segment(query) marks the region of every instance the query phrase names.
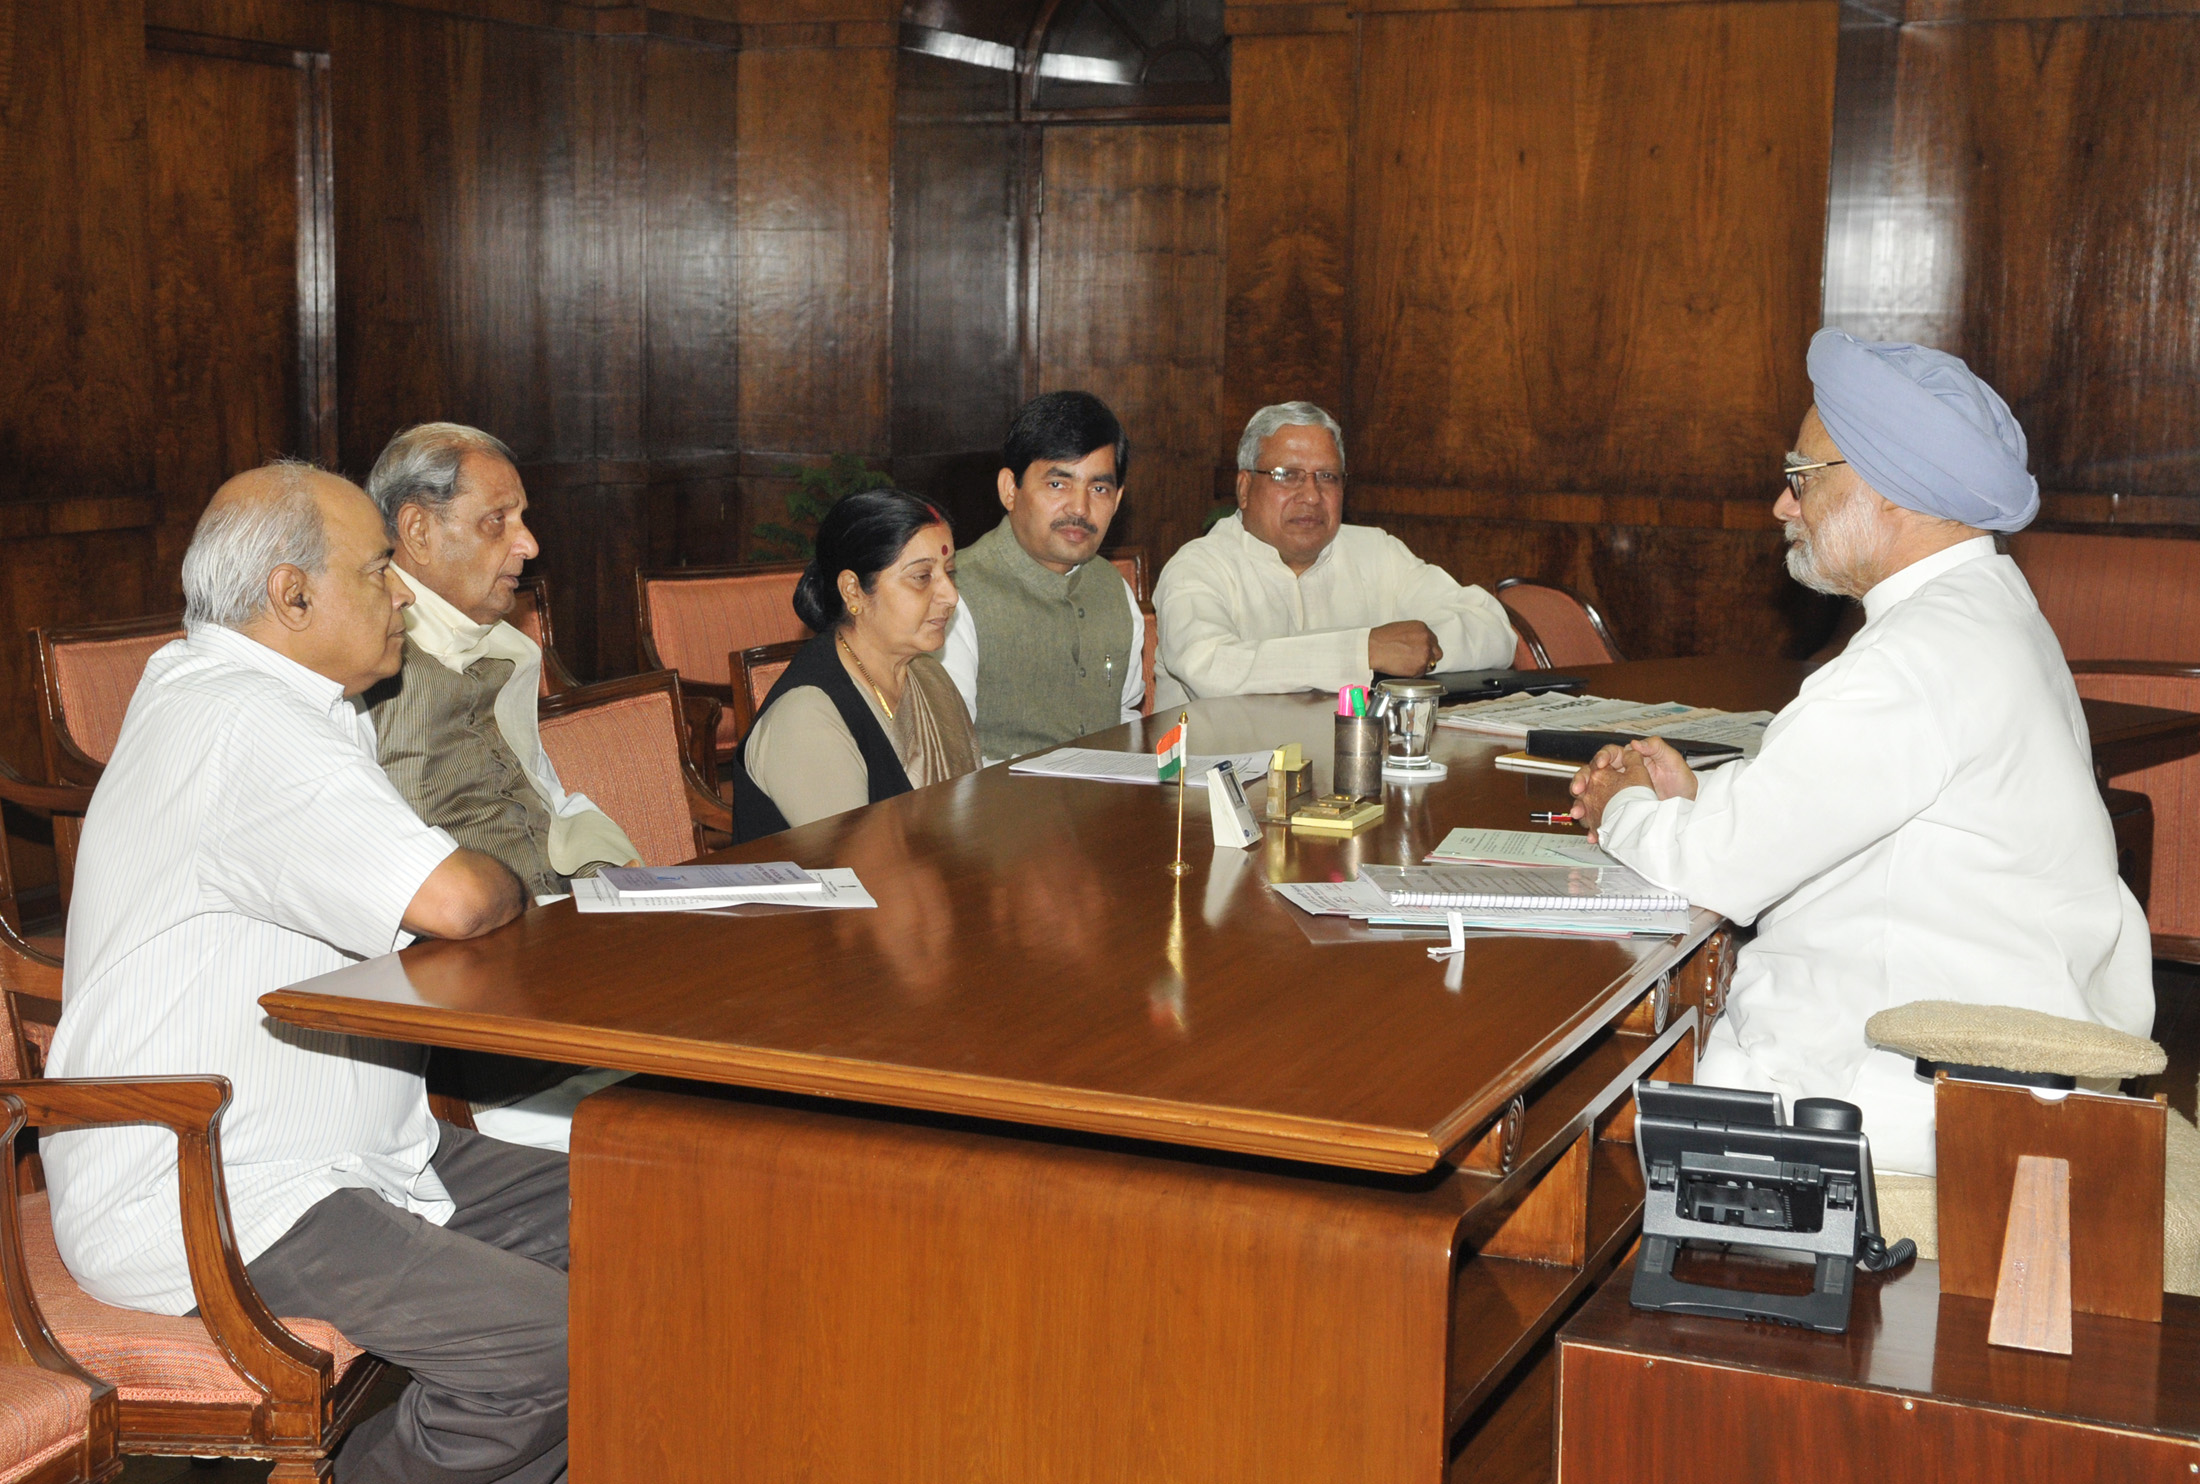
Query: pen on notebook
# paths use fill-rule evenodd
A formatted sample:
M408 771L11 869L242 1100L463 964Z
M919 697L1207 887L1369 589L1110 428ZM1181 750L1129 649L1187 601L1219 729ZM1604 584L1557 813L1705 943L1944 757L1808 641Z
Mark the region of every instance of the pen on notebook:
M1543 812L1539 811L1530 813L1530 822L1539 824L1573 826L1579 824L1569 812Z

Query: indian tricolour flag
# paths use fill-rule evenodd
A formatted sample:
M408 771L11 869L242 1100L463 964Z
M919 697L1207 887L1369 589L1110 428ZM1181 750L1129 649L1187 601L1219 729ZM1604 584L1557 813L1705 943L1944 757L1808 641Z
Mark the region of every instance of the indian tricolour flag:
M1186 724L1189 713L1181 713L1178 724L1160 738L1156 748L1159 782L1181 781L1187 755L1186 742Z

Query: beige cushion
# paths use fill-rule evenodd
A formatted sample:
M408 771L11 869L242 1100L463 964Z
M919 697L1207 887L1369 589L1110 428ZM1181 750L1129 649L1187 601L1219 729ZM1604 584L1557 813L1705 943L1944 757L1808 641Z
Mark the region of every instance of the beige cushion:
M1918 1258L1937 1259L1937 1205L1936 1182L1933 1177L1875 1172L1875 1188L1881 1236L1889 1246L1905 1237L1916 1244Z
M1943 1001L1919 1001L1878 1012L1867 1021L1866 1036L1873 1044L1900 1054L1941 1062L2074 1077L2118 1079L2157 1074L2167 1065L2164 1050L2155 1042L2095 1024L2024 1009Z

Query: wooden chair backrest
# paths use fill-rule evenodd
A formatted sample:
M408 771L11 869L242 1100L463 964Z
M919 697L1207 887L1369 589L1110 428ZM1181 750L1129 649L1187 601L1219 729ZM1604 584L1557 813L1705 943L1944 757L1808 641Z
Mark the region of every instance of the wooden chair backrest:
M2025 1154L2069 1161L2071 1302L2076 1311L2151 1321L2161 1320L2167 1106L2164 1100L2072 1093L2048 1101L2029 1088L1952 1079L1943 1072L1935 1086L1938 1249L1941 1291L1991 1299L1995 1296L2017 1162Z
M32 948L8 923L0 919L0 1003L4 1003L7 1020L6 1034L0 1037L0 1081L43 1076L44 1061L61 1008L62 963Z
M541 647L544 656L538 693L546 698L579 684L556 651L551 617L550 586L547 577L539 575L523 579L518 587L513 608L506 620Z
M2146 910L2152 932L2165 937L2200 941L2200 836L2182 824L2200 817L2200 755L2173 758L2116 778L2117 788L2137 791L2150 799L2155 829ZM2072 664L2074 682L2081 697L2184 711L2200 711L2200 674L2124 672L2095 668L2082 660Z
M687 800L687 734L679 678L673 671L659 670L573 689L541 702L540 736L564 787L585 794L629 835L647 866L685 863L700 853L700 843Z
M2200 662L2200 540L2159 539L2026 531L2010 538L2010 550L2069 660L2160 660Z
M637 602L642 650L649 663L713 685L731 685L730 654L752 647L806 637L809 632L793 612L792 595L805 563L781 563L744 566L642 570L636 572Z
M809 641L802 639L752 647L729 656L729 669L734 676L732 704L732 733L736 746L754 723L772 687Z
M1521 642L1539 662L1536 669L1619 662L1623 657L1599 613L1588 603L1559 587L1510 577L1499 584L1497 596L1513 618Z
M1145 549L1141 546L1127 546L1106 553L1108 559L1121 573L1129 586L1135 602L1144 603L1151 599L1147 585L1147 563Z
M111 758L127 708L151 655L185 634L180 613L70 627L33 630L41 673L48 768L58 776L72 776L63 757L103 766Z

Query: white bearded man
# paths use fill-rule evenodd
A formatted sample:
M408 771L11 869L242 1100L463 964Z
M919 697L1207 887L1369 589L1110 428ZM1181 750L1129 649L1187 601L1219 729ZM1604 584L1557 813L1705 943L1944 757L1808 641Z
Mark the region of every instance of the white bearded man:
M1726 1009L1695 1072L1699 1082L1857 1103L1881 1170L1934 1173L1932 1090L1907 1058L1867 1043L1864 1023L1878 1010L1923 999L2015 1006L2149 1035L2154 1012L2149 931L2142 910L2117 875L2111 826L2092 773L2088 731L2066 662L2021 573L1988 533L2021 530L2039 508L2021 429L2003 400L1956 357L1910 344L1874 344L1822 329L1808 352L1816 404L1805 416L1775 513L1786 524L1789 572L1812 589L1860 599L1866 621L1841 655L1814 673L1768 729L1759 757L1698 776L1663 742L1608 749L1574 779L1575 811L1616 859L1758 933L1741 951Z

